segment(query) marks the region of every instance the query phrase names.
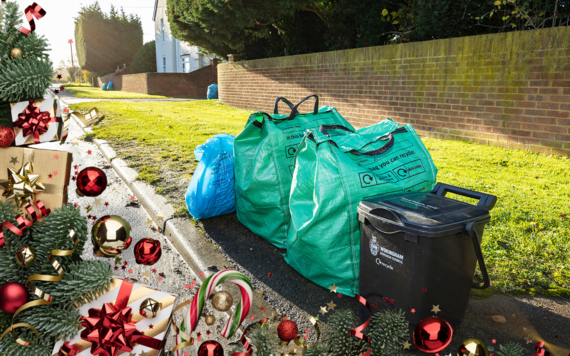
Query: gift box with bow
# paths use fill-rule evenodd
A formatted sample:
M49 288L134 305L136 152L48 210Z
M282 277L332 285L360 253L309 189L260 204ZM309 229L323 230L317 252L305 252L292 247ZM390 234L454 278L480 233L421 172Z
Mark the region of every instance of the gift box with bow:
M58 104L55 98L45 98L47 99L26 101L10 104L12 121L15 138L14 145L19 146L28 145L61 140L67 135L67 125L64 124Z
M72 156L70 152L19 147L0 148L0 184L0 201L5 201L9 198L14 203L24 199L23 195L28 195L35 200L41 200L47 208L53 210L67 203L68 198L67 189L70 179Z
M57 342L52 352L53 356L73 355L82 356L94 355L109 356L127 356L133 354L138 355L142 353L149 356L158 356L164 354L164 348L170 325L170 319L177 300L177 295L170 293L153 289L137 283L133 283L115 278L111 283L109 290L92 302L79 307L83 329L82 328L72 340L61 340ZM146 305L153 305L153 314L146 317L155 317L151 319L141 316L140 309Z

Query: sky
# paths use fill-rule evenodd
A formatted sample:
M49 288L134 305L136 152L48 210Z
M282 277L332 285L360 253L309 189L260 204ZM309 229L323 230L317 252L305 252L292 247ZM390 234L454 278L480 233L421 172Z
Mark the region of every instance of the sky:
M95 2L95 0L14 0L19 6L22 16L22 21L25 27L29 29L29 25L23 14L26 7L30 5L35 1L46 11L46 15L39 20L34 18L37 33L46 37L50 46L51 50L49 54L55 68L62 59L69 60L71 56L70 46L68 42L71 38L75 43L74 32L75 25L74 20L83 5L89 5ZM151 41L155 39L154 30L154 25L152 18L155 0L99 0L99 4L105 13L109 13L112 4L117 8L123 7L126 14L138 14L141 20L143 31L143 43ZM73 53L76 54L75 45L73 43Z

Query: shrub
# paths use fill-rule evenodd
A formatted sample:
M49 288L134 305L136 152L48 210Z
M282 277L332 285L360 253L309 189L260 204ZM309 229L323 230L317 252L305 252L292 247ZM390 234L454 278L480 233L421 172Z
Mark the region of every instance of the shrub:
M157 72L156 59L156 50L155 41L151 41L143 45L136 54L131 64L129 74Z

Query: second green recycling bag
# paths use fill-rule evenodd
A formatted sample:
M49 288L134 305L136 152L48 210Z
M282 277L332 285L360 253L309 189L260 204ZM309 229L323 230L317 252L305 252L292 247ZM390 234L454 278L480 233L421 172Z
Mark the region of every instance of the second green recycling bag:
M428 151L411 125L400 126L390 120L353 132L350 128L334 125L309 130L297 150L289 204L291 217L288 231L286 262L311 281L325 288L336 284L338 293L353 296L359 292L360 230L357 214L357 207L360 201L376 196L415 191L429 191L435 186L437 170Z
M318 107L318 95L312 95L303 99L294 106L284 98L277 98L273 116L259 111L250 115L243 131L234 140L234 177L237 217L239 221L254 233L279 248L285 248L289 218L289 194L293 170L295 152L307 129L313 128L317 129L322 125L331 124L352 127L332 106ZM299 105L311 97L315 98L314 111L300 115L297 110ZM282 99L291 109L291 115L277 114L277 105Z

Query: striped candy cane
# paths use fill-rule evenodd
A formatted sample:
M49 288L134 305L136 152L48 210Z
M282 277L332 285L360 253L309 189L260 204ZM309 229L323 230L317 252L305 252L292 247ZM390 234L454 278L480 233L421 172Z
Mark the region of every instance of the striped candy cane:
M229 319L222 333L223 338L230 339L241 324L249 312L251 307L253 297L252 286L248 278L242 274L234 270L227 269L210 276L203 283L192 301L187 318L186 324L190 329L190 334L194 331L204 307L205 303L213 292L215 287L221 284L227 280L235 284L239 287L241 294L240 301L233 316Z

